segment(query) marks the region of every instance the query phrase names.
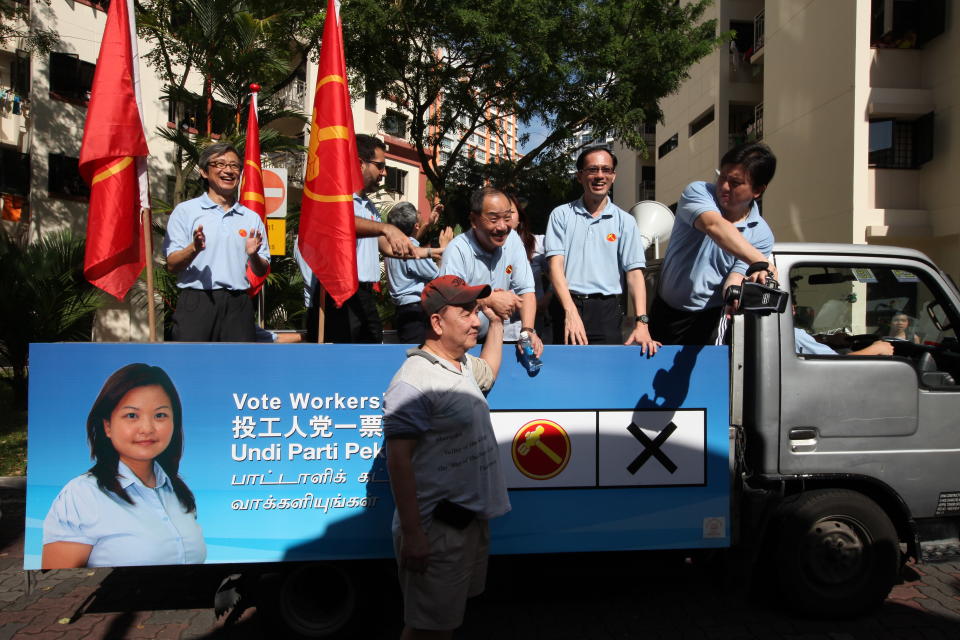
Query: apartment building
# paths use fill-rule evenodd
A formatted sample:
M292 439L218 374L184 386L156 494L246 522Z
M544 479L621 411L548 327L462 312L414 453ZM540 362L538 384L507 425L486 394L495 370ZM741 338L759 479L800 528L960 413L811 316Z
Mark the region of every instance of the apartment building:
M960 204L951 194L960 155L960 127L955 125L960 98L960 81L955 60L960 50L960 36L953 4L940 0L719 0L708 10L723 31L736 30L735 43L697 63L679 92L663 100L664 122L657 130L657 193L662 203L675 204L684 185L695 179L712 180L720 155L743 140L762 140L772 147L779 161L776 179L763 198L762 209L778 240L891 244L916 248L927 253L956 278L960 273Z

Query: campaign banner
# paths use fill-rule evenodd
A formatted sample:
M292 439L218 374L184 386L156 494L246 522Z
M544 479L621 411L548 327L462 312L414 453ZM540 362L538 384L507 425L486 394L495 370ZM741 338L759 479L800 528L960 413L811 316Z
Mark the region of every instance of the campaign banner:
M24 568L292 561L391 557L392 500L386 468L382 423L384 391L407 355L404 345L346 345L69 343L31 345L27 495ZM720 547L730 545L728 353L725 347L665 347L648 359L635 346L546 347L543 368L532 377L517 360L514 346L508 345L496 384L488 397L513 510L491 522L493 554ZM135 481L132 473L149 468L157 462L156 489ZM149 433L136 425L149 418ZM127 501L109 487L126 491Z

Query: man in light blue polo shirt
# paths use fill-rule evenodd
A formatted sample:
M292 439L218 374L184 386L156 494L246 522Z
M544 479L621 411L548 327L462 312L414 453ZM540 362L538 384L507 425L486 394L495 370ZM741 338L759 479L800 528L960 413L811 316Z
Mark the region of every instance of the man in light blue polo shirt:
M588 147L577 157L577 179L585 191L580 199L556 208L551 213L545 240L546 257L555 295L551 308L555 344L623 344L621 329L623 314L620 299L624 274L633 303L634 327L624 344L639 344L644 353L654 354L660 345L650 337L647 325L645 284L642 269L646 266L642 246L633 218L611 202L609 193L616 176L617 157L606 147Z
M198 164L201 175L207 184L207 192L199 197L182 203L171 212L164 241L164 250L169 271L176 273L180 292L173 318L173 341L194 341L255 342L253 306L247 291L249 284L245 273L248 263L254 273L261 276L266 273L270 263L269 245L265 242L266 231L259 215L237 203L237 192L242 166L237 150L229 144L219 143L207 147L200 156Z
M542 351L542 342L536 334L534 327L536 315L535 285L531 268L521 239L509 226L514 212L508 198L501 190L491 187L484 187L473 192L471 196L470 230L454 238L445 249L440 270L440 275L458 275L471 285L490 285L494 292L481 303L492 308L498 316L511 318L504 325L504 342L516 342L522 329L530 334L535 353L539 356ZM485 336L487 327L486 317L481 316L480 337Z
M679 202L673 229L661 272L657 299L652 308L652 334L666 344L697 345L711 344L724 309L723 294L729 286L742 283L750 263L766 262L775 242L772 232L761 216L756 202L772 179L776 168L776 159L769 147L761 143L749 143L730 150L723 156L716 183L692 182L684 191ZM766 271L762 270L750 276L749 280L766 282ZM775 268L771 265L771 271L776 278Z

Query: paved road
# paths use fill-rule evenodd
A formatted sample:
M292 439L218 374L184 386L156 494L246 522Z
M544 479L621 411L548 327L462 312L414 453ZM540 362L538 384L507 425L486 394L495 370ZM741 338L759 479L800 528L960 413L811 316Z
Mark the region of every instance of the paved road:
M884 639L955 640L960 637L960 562L907 568L904 579L884 605L870 616L844 621L796 619L769 602L747 594L726 574L707 565L662 554L605 554L589 558L546 558L494 562L488 592L471 603L460 639L574 640L653 639L867 640ZM23 492L0 488L3 516L0 520L0 638L46 639L159 638L281 638L263 611L251 603L235 621L216 620L212 608L212 595L224 574L222 566L33 572L30 590L22 566ZM399 603L391 587L367 603L366 628L359 638L397 638ZM390 583L390 571L383 567L383 582Z

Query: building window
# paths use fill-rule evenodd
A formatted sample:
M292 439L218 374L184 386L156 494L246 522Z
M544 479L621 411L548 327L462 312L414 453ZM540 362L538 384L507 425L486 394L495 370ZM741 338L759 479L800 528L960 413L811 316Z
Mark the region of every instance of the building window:
M869 167L881 169L916 169L931 159L933 154L933 112L912 121L904 121L888 119L870 121L869 138Z
M878 48L891 48L906 49L923 48L926 43L944 32L946 20L946 0L873 0L871 4L871 45Z
M486 163L487 157L486 151L478 149L476 152L475 156L477 160L478 161L482 163Z
M641 179L638 185L638 201L649 200L655 200L655 166L641 166Z
M385 134L400 138L406 138L407 132L407 117L399 112L388 109L382 121L382 127Z
M748 53L752 55L754 47L754 23L751 21L730 21L730 30L735 31L734 42L738 53L744 55Z
M691 137L714 121L715 108L712 104L710 108L689 124L689 136Z
M10 69L11 87L14 92L22 96L27 96L30 89L31 59L25 51L18 49L10 64Z
M206 127L206 110L202 104L177 101L168 101L168 122L168 126L176 126L186 133L195 134ZM230 125L234 121L235 113L231 106L223 102L215 101L210 116L210 133L216 136L221 135Z
M85 105L89 99L96 65L80 60L76 54L52 52L49 59L50 85L50 91L51 97Z
M8 147L0 147L0 193L19 195L24 196L28 195L30 178L30 156L19 152L16 148Z
M90 193L89 188L80 175L78 169L78 159L59 154L48 154L48 191L51 196L82 200L88 200Z
M658 147L658 159L662 158L678 146L678 134L674 134L665 142Z
M441 151L439 155L440 163L440 164L444 164L444 165L448 163L450 157L449 153L445 151Z
M386 190L401 196L406 192L405 186L406 186L407 171L388 166L384 184Z

